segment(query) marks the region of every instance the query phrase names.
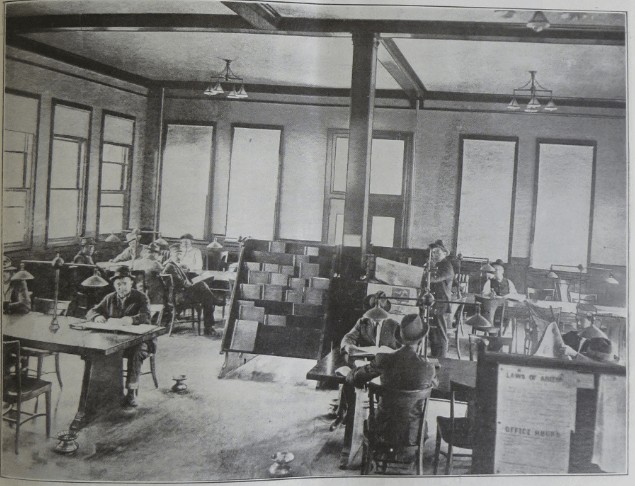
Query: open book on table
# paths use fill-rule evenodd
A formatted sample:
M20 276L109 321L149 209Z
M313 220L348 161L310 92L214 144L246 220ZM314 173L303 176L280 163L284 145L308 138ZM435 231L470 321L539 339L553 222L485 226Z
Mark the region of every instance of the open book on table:
M141 335L154 330L158 327L157 326L146 324L133 325L123 324L122 319L108 319L105 323L87 322L82 324L84 329L109 332L119 332L138 335Z
M366 346L364 347L359 347L355 349L351 349L349 355L354 358L361 357L373 357L379 353L394 353L395 350L387 346Z

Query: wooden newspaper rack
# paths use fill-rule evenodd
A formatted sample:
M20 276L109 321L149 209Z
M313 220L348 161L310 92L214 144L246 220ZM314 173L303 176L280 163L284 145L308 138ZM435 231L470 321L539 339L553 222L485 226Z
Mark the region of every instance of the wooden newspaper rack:
M238 271L230 302L230 310L222 341L222 351L226 356L219 377L223 377L231 371L241 366L257 355L319 359L323 344L329 297L330 279L333 274L336 251L335 247L312 242L251 240L245 242L240 253Z
M477 370L475 420L472 474L522 474L625 473L627 464L626 429L627 396L626 391L626 368L615 364L597 362L569 361L559 359L487 352L480 347Z

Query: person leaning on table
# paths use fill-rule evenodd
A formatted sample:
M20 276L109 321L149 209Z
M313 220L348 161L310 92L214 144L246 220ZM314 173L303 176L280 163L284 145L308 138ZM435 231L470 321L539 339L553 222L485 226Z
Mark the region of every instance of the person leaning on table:
M104 323L110 320L118 320L120 324L131 326L150 323L150 314L148 298L141 292L132 288L133 282L129 268L124 265L116 269L110 280L116 291L105 296L100 303L88 311L85 319L99 323ZM124 352L124 356L127 360L127 369L126 386L127 392L124 402L124 406L137 407L135 392L139 385L139 379L142 362L152 353L156 353L156 339L129 348Z
M397 342L402 345L398 350L392 353L378 353L370 363L362 367L354 369L347 377L347 384L360 388L376 377L380 377L382 387L386 389L407 390L423 390L437 385L436 371L434 365L419 355L417 350L422 340L428 332L429 328L417 314L410 314L405 316L397 327L395 335ZM380 399L377 406L376 421L374 428L379 437L383 438L391 443L407 441L408 446L417 444L418 424L414 422L410 424L410 417L417 414L420 409L420 402L412 402L409 406L407 415L396 417L391 409L394 404L400 409L402 404L399 398L387 392ZM404 425L407 425L407 438L400 435L404 433Z

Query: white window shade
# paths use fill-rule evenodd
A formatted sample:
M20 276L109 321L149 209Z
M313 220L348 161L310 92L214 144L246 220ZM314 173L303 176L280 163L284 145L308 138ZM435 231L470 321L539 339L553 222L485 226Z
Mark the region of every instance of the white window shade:
M262 239L273 239L275 231L276 205L278 196L281 132L277 129L262 129L235 127L233 136L226 235L231 237L246 236Z
M460 207L457 241L457 252L467 256L488 258L492 260L500 259L507 261L509 253L515 162L516 141L464 139L463 144Z
M160 226L161 234L170 237L178 237L185 233L190 233L197 239L204 239L210 168L212 160L212 143L213 127L209 126L179 125L168 125L161 177Z
M23 96L16 95L9 93L5 93L4 102L4 128L14 131L34 134L37 133L38 111L38 107L39 103L37 99Z
M54 133L57 135L63 135L72 136L84 139L88 139L91 113L90 111L72 107L58 105L55 106L54 125Z
M545 269L553 265L587 265L592 194L593 194L593 168L594 146L540 143L539 149L538 187L535 220L535 226L531 258L531 267Z
M114 142L126 145L132 145L134 134L134 121L130 119L109 115L104 116L103 140L109 142Z

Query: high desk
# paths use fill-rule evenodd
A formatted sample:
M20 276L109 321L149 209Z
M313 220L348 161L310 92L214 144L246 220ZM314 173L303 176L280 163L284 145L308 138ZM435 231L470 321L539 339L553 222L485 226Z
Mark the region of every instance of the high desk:
M3 338L7 339L18 340L22 346L30 347L80 356L84 361L84 371L78 408L76 415L71 425L71 429L80 429L98 416L120 406L124 397L122 384L123 364L123 354L126 349L152 339L167 332L166 328L155 326L149 331L141 335L73 329L69 325L85 322L78 318L63 316L58 316L59 328L54 334L49 328L52 316L33 312L23 315L2 315Z
M450 381L456 382L472 388L476 388L476 379L477 363L473 361L439 358L436 370L438 385L432 390L431 397L435 398L450 399ZM346 419L344 443L340 458L340 467L350 467L353 463L361 445L362 429L364 414L361 406L363 399L361 391L356 389L356 404L353 410L348 410ZM309 370L306 376L307 379L340 384L344 383L346 377L338 374L335 371L342 366L348 366L349 364L344 353L340 353L340 349L333 349L330 353L320 359L314 367Z

